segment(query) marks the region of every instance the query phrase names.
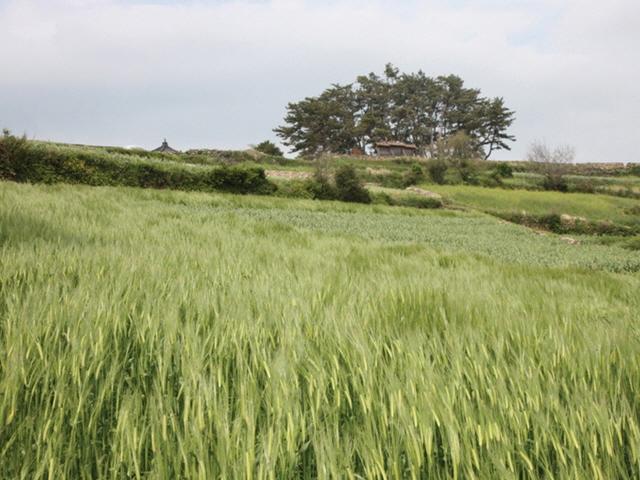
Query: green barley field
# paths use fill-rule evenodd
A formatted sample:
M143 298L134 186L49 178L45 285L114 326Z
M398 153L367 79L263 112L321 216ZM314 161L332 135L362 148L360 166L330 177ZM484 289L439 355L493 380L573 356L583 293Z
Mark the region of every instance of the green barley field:
M640 252L605 245L570 245L553 234L542 235L479 213L417 210L262 197L81 186L35 186L0 181L0 478L98 478L295 479L299 478L408 479L631 479L640 477Z

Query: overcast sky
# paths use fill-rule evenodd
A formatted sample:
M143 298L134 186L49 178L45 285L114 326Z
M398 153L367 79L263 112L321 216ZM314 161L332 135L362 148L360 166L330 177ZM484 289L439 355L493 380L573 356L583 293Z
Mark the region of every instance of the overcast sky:
M640 161L640 0L406 0L307 0L191 0L0 0L0 126L35 138L91 144L156 147L165 136L173 147L244 148L267 138L277 140L271 130L281 123L287 102L318 94L332 83L349 83L358 75L372 71L381 72L388 61L407 72L422 70L431 75L455 73L488 96L502 96L517 116L512 132L518 137L511 152L497 154L496 158L523 158L531 141L542 138L551 144L568 143L576 147L578 161Z

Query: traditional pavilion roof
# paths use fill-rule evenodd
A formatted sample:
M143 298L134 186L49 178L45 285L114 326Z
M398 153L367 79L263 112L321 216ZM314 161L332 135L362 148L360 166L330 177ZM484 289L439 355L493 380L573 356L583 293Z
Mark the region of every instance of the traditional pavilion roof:
M166 139L164 139L161 146L151 151L154 151L152 152L171 153L178 153L180 152L174 149L169 146Z
M381 142L376 142L376 147L398 147L410 149L417 149L416 145L406 143L398 141L379 141Z

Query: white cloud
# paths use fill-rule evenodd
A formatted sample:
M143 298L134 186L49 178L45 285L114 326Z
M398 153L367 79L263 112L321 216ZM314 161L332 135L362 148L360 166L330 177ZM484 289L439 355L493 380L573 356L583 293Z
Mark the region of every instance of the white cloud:
M0 53L4 67L0 79L0 124L44 138L98 143L155 145L164 135L181 147L197 146L242 147L272 136L271 129L280 123L287 102L318 93L332 82L349 82L359 74L381 69L389 60L408 72L422 69L432 75L456 73L488 95L501 95L517 113L517 145L502 157L523 157L529 142L536 138L575 144L580 161L640 161L633 140L639 121L640 103L636 87L640 67L634 57L639 40L640 5L632 0L614 0L606 2L568 0L447 2L439 0L397 2L355 0L324 2L284 0L258 1L128 2L112 0L14 0L0 2Z

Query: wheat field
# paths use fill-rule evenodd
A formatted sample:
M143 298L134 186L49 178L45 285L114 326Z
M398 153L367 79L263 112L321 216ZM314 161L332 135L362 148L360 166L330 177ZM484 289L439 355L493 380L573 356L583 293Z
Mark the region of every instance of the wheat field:
M640 477L640 280L635 267L637 253L604 247L569 247L554 237L539 237L521 228L479 216L364 206L343 206L331 214L318 202L100 187L18 185L4 182L0 184L0 461L2 478L147 478L250 479L327 478L631 479ZM460 217L476 223L475 245L459 243ZM545 250L558 261L542 261Z

